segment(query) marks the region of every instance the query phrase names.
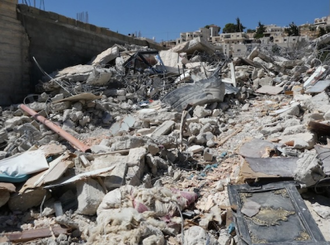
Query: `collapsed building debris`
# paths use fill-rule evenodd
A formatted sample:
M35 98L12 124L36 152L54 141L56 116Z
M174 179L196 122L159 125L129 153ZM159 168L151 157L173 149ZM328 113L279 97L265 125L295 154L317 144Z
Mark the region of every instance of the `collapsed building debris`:
M0 219L1 241L13 242L58 243L115 244L252 244L269 243L326 244L330 239L326 224L328 217L325 205L312 203L306 207L297 189L303 194L329 196L329 121L330 117L329 86L329 61L326 57L321 63L319 55L326 51L325 45L328 41L322 39L322 46L309 45L298 50L278 49L276 54L260 45L241 58L228 59L216 48L198 38L168 50L156 51L146 47L114 45L94 58L87 64L81 64L48 74L37 85L38 94L29 95L22 104L0 109L0 200L1 214ZM315 214L322 218L313 220ZM283 236L277 236L280 230Z

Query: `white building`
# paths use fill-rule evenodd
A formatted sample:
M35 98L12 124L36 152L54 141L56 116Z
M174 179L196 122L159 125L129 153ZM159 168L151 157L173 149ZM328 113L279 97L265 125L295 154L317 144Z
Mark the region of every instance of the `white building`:
M209 39L215 36L218 36L218 32L220 31L220 27L213 25L212 25L208 27L210 28L203 27L205 28L201 28L197 31L191 32L186 32L180 33L180 39L179 37L176 41L176 44L179 44L188 41L192 40L199 37L207 41L211 40Z

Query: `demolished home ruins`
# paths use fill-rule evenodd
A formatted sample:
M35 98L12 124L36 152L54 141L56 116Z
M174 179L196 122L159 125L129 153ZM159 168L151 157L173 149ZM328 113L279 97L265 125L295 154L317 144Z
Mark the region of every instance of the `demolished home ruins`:
M146 47L131 45L115 45L101 53L87 64L81 64L48 74L35 62L44 74L36 89L39 93L27 96L22 103L1 109L0 152L0 169L1 241L31 244L185 244L326 244L330 239L328 229L330 222L329 161L330 111L329 90L330 82L329 35L295 49L281 49L275 54L259 45L243 58L227 58L211 47L195 40L165 51L156 51Z

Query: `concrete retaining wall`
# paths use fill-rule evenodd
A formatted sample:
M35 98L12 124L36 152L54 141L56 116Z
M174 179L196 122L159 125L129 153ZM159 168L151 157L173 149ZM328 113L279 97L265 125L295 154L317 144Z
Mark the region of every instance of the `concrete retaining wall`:
M23 98L30 89L29 69L30 65L28 54L29 41L25 31L17 17L16 8L17 0L1 0L0 3L0 105L8 105L17 102Z

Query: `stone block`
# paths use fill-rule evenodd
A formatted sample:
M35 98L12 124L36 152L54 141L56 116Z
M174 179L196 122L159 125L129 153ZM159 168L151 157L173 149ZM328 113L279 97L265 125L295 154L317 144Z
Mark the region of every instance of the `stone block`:
M196 153L203 152L204 148L203 146L198 145L194 145L190 147L187 149L187 153L188 152Z
M89 179L85 181L78 181L76 184L77 190L78 206L77 213L85 215L95 215L98 207L102 200L105 195L101 185L95 180L93 179Z
M202 106L197 105L194 110L193 115L194 117L203 118L203 117L210 116L212 114L212 110L206 109Z
M158 153L159 153L160 149L159 149L158 145L151 142L147 142L147 149L150 154L154 156L155 155Z
M105 177L104 182L105 185L107 189L108 190L110 191L121 186L125 184L125 179L127 171L127 163L120 163L111 171L110 175Z
M213 161L214 157L213 153L210 148L205 148L204 151L203 155L204 161Z
M175 122L173 121L166 121L164 122L163 122L160 126L155 129L151 135L153 137L157 137L162 135L166 135L170 133L174 126Z
M189 130L191 134L196 136L197 135L199 134L201 127L201 125L197 123L190 123L188 126Z
M47 193L46 189L40 188L36 188L38 189L30 189L21 194L17 193L12 194L8 202L8 205L11 211L19 211L24 212L33 207L39 206L42 202L43 199Z
M143 135L141 136L150 134L157 128L155 127L149 127L151 128L146 128L138 129L136 132L137 135Z
M314 146L316 142L316 136L312 133L308 132L306 133L302 133L291 135L286 135L281 137L280 143L284 144L291 145L296 149L312 149Z
M16 117L10 118L5 121L5 126L8 128L13 128L18 125L20 125L27 122L31 122L31 119L29 117L25 116L20 116L22 117Z

